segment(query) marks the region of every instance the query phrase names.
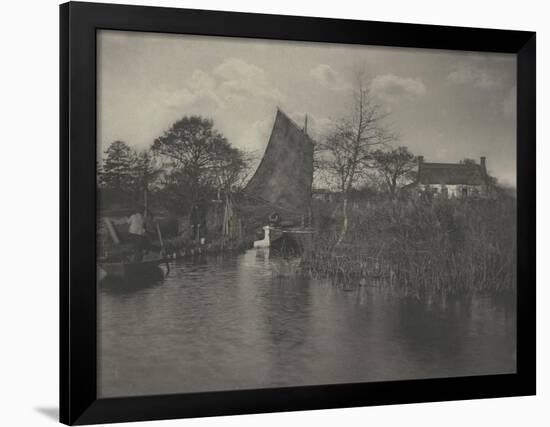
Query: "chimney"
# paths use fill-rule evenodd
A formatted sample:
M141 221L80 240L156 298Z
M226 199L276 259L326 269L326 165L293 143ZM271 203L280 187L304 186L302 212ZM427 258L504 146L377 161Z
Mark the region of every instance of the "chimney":
M480 156L480 165L483 172L485 173L487 172L486 167L486 157L482 156L481 158Z
M424 160L424 156L418 156L417 159L419 167L422 163L423 165Z

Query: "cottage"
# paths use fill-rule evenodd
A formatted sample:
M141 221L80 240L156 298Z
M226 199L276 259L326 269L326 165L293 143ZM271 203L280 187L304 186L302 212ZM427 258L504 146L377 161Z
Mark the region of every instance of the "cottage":
M415 189L420 193L430 192L441 197L454 197L458 198L471 197L489 197L491 193L491 180L486 169L486 158L481 156L479 165L475 162L453 163L432 163L424 162L423 156L418 156L418 170L416 179L413 183L408 185L406 189Z

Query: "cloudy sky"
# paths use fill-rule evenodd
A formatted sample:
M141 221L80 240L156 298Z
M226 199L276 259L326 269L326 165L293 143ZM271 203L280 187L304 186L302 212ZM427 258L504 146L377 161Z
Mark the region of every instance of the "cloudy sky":
M465 157L477 159L486 155L489 171L501 181L515 186L516 102L516 59L511 55L343 45L108 31L101 31L98 37L98 150L99 156L113 140L122 140L137 148L146 148L176 120L186 115L199 114L212 118L217 128L235 145L261 155L267 143L277 106L299 122L308 114L308 131L319 140L333 121L350 111L353 70L362 67L367 71L373 96L389 113L387 123L401 136L398 145L405 145L415 154L425 155L426 161L457 162Z

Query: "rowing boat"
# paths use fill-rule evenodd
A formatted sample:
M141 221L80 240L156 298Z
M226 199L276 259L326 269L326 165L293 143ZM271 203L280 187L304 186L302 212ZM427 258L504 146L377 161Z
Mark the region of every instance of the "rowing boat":
M98 264L97 276L100 281L106 278L116 278L120 279L131 278L153 278L158 276L163 277L169 270L169 259L165 258L158 258L154 259L144 260L140 262L114 261L100 261ZM165 273L160 266L164 266L167 270Z

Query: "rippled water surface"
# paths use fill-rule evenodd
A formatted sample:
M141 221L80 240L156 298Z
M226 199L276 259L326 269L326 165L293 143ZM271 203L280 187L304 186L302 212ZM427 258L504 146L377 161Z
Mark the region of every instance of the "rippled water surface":
M347 289L327 282L279 277L273 272L282 269L262 252L249 251L242 255L205 258L173 263L168 277L158 282L99 285L99 373L98 390L101 396L124 396L286 386L507 373L515 372L515 307L489 297L431 302L404 297L379 286L361 286Z

